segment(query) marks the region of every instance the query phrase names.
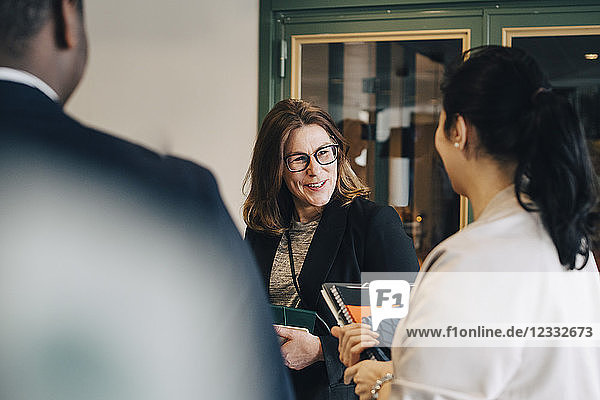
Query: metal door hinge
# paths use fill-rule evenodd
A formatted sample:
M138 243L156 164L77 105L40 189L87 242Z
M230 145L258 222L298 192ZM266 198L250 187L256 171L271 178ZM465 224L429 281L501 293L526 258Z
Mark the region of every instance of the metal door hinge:
M287 41L282 39L280 42L280 60L279 58L280 64L279 77L281 78L285 78L285 75L286 61L288 57L287 53Z

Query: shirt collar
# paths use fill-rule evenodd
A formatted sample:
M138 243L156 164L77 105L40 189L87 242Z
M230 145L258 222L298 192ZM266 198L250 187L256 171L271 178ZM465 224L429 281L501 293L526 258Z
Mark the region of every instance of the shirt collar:
M0 80L9 81L24 84L31 87L38 89L55 102L59 103L59 97L55 90L43 81L34 75L30 73L24 71L6 67L0 67Z
M504 210L509 209L515 205L518 205L518 201L515 194L515 187L513 183L496 194L490 201L480 215L476 222L483 221L494 218ZM529 197L522 193L522 197L525 202L529 202Z

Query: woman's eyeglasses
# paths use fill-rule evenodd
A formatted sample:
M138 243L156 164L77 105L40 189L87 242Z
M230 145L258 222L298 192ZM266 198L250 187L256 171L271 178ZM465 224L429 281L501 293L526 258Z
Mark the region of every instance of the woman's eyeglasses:
M332 144L319 147L312 155L320 165L327 165L336 161L338 156L338 144ZM290 172L300 172L306 169L310 163L310 155L305 153L294 153L284 157L285 164Z

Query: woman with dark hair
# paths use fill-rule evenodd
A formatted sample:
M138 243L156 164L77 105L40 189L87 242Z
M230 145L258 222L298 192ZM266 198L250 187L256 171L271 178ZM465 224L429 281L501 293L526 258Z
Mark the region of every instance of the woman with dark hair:
M474 222L436 247L427 257L411 294L409 314L397 328L392 350L393 370L380 363L365 361L347 368L346 380L354 379L362 399L372 399L372 389L386 399L391 389L393 399L583 399L600 398L600 346L586 348L556 342L539 347L517 344L483 347L479 341L477 346L434 347L409 336L409 328L443 327L445 336L463 322L567 323L576 320L587 326L584 337L593 333L591 326L600 322L600 280L590 248L591 239L597 226L597 215L593 210L597 204L598 186L577 116L568 101L553 91L535 60L520 49L486 45L466 52L456 64L448 68L442 85L443 107L435 137L435 144L456 192L468 197L473 211ZM379 389L373 387L373 377L384 376L393 384L381 384Z
M246 239L254 252L258 264L262 271L271 304L314 310L329 326L317 322L314 335L292 329L278 328L278 334L286 340L281 348L285 363L290 368L298 399L341 399L354 398L353 388L343 384L343 365L339 362L338 342L327 330L336 323L320 294L321 285L326 282L361 282L361 272L418 271L418 264L412 241L404 232L400 218L392 207L377 205L366 198L369 192L352 171L347 156L347 143L328 114L318 107L302 100L288 99L277 103L264 119L258 135L246 181L250 189L242 211L247 224Z

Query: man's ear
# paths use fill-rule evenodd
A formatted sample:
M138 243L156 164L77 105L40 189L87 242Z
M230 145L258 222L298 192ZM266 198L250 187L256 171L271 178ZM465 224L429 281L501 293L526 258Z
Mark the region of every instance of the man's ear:
M54 3L55 7L53 11L55 30L55 34L57 47L64 49L70 49L76 46L79 37L78 32L81 17L77 7L77 0L59 0Z

